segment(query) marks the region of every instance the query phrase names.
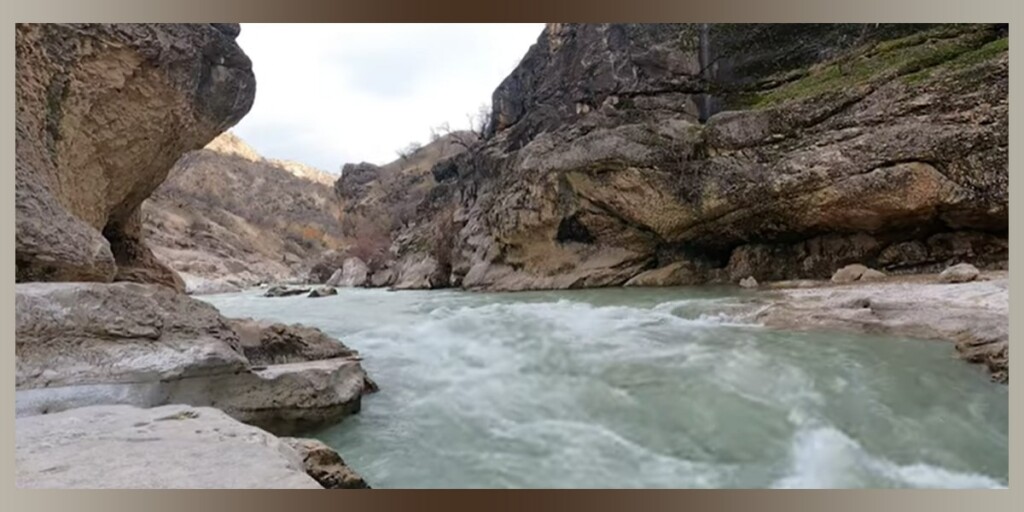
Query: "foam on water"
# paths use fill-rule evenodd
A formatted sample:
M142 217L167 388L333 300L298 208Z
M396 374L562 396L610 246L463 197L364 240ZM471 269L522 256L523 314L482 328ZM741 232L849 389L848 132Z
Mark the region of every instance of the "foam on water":
M316 435L333 446L376 487L637 487L1005 487L1007 471L1007 388L989 383L980 371L951 359L948 344L833 334L783 333L751 324L752 309L738 296L682 290L633 290L491 294L341 290L338 296L311 300L300 297L262 298L253 292L207 297L228 316L251 316L316 325L360 351L381 392L366 398L362 413Z

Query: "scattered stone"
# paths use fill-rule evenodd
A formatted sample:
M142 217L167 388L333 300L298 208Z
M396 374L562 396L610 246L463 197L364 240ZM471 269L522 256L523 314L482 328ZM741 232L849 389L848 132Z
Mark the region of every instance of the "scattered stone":
M740 280L739 284L741 287L750 289L753 288L757 288L759 285L756 279L752 275Z
M325 286L314 289L308 293L308 297L313 298L325 297L330 296L337 295L337 290L333 287Z
M939 274L938 280L942 283L963 283L973 281L977 279L979 275L979 270L973 265L966 263L961 263L952 266L946 269Z

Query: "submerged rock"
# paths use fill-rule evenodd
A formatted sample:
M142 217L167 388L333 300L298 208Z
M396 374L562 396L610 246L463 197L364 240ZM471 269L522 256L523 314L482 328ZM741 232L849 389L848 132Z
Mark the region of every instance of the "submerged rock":
M269 287L263 295L265 297L285 297L306 294L311 292L311 288L307 287L292 287L277 285Z
M108 405L78 408L51 414L16 418L15 423L15 485L20 488L139 489L252 489L256 488L309 489L323 488L317 477L307 471L303 453L296 452L293 440L282 440L258 428L240 423L217 409L174 405L145 409L122 405Z
M325 286L314 289L308 293L308 297L313 298L317 298L330 296L337 295L337 291L334 287L328 286Z
M944 270L938 277L939 282L946 283L961 283L973 281L979 277L979 270L973 265L966 263L961 263L952 266Z
M739 285L744 288L757 288L759 285L756 279L752 276L748 276L740 281Z
M302 458L305 471L325 488L330 489L366 489L371 488L360 475L347 466L338 453L319 440L302 438L282 438L284 442L293 448Z

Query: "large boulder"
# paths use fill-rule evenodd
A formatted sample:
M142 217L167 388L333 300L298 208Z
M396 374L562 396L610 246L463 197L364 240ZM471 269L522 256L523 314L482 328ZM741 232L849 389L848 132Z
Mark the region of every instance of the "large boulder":
M356 287L363 286L368 282L369 268L367 264L361 259L357 257L350 257L343 262L342 273L337 286Z
M952 266L942 271L937 279L943 283L962 283L972 281L978 278L979 274L979 270L971 264L965 263L962 263Z
M358 354L320 332L302 327L251 326L237 330L212 306L163 286L132 283L24 283L16 285L16 416L51 413L89 405L122 404L148 408L173 403L218 407L236 419L285 435L336 422L360 409L362 395L375 389L360 364Z
M197 149L237 122L250 110L255 92L255 81L250 61L235 42L239 26L230 24L18 24L15 31L16 147L15 197L16 221L15 250L17 281L132 281L156 283L184 290L184 284L174 272L158 261L143 240L140 205L166 177L173 164L186 151Z
M16 418L15 424L15 485L20 488L145 489L187 489L206 488L251 489L258 488L315 489L324 487L318 481L335 482L324 477L324 470L308 471L310 451L297 452L306 440L280 439L258 428L240 423L217 409L174 405L145 409L122 405L110 405L79 408L52 414ZM343 473L336 467L333 473L343 477L341 483L356 487L362 480L347 467ZM340 456L325 446L314 445L320 461Z

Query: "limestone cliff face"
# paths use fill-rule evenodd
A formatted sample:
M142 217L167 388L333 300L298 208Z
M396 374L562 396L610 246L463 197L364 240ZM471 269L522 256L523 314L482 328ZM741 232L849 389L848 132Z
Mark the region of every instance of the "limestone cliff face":
M197 149L240 120L250 110L256 90L250 61L234 41L240 27L226 24L20 24L16 30L16 281L130 281L153 282L182 288L181 278L157 261L143 241L139 206L161 183L176 160L186 151Z
M485 142L434 167L436 185L420 205L420 221L395 237L393 275L418 274L417 287L452 286L492 289L566 288L635 284L681 284L734 281L752 274L758 280L825 277L846 263L861 262L894 272L928 270L961 260L984 266L1003 266L1007 255L1008 62L1006 28L994 25L572 25L550 24L514 72L494 91L491 129Z

